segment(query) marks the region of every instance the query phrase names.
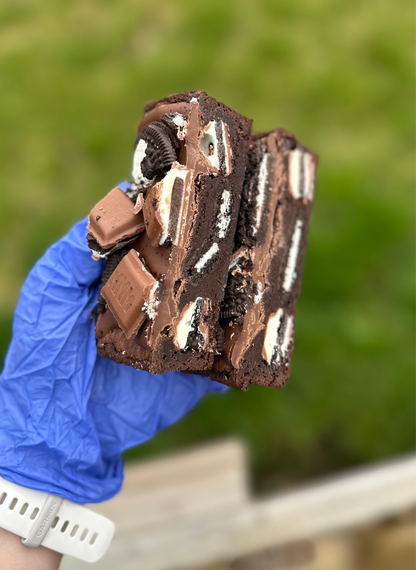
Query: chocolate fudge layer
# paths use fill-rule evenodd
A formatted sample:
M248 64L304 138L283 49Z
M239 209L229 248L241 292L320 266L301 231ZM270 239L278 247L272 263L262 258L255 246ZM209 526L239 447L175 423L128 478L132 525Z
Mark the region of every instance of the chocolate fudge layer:
M218 320L225 287L236 228L251 132L251 121L210 97L204 92L187 92L148 104L139 127L133 163L133 182L112 208L111 222L103 229L100 207L107 211L106 204L99 203L90 216L90 246L95 256L111 259L117 252L114 248L121 244L128 254L118 258L110 278L103 284L102 295L107 302L100 305L104 309L97 322L98 351L101 356L155 373L176 370L204 371L212 368L218 344Z
M221 355L217 357L210 375L213 379L245 391L250 383L276 387L282 387L289 377L294 335L295 313L295 303L300 293L301 279L307 241L308 226L314 194L315 172L319 158L280 128L271 132L254 136L250 149L234 250L229 267L229 275L221 315L221 322L224 333L224 347Z

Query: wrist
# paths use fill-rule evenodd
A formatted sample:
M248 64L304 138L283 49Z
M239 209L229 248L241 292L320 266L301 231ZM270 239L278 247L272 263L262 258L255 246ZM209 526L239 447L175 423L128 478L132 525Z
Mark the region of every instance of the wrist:
M32 570L58 570L62 554L41 546L38 548L29 548L22 544L21 539L18 535L9 532L0 527L0 570L26 570L30 568Z

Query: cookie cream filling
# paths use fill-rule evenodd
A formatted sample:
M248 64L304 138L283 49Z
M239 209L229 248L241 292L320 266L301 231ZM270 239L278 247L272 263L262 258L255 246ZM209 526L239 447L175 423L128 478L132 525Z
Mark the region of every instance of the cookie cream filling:
M200 142L200 149L207 158L213 167L219 170L220 165L219 162L219 155L218 151L219 143L216 130L216 121L211 121L204 130L204 134Z
M314 174L315 168L312 156L310 153L303 153L303 171L304 175L303 192L303 197L308 200L312 200L313 198Z
M157 308L160 302L157 296L157 291L159 286L159 282L156 282L151 289L149 295L149 300L145 302L143 306L142 311L146 312L147 316L152 320L154 320L157 314Z
M252 227L253 235L256 234L260 226L263 209L265 198L266 191L268 178L268 169L269 153L265 153L262 159L260 166L257 185L257 190L255 210L255 222Z
M230 204L231 202L231 192L225 189L222 195L222 200L219 214L217 220L217 226L220 230L218 236L221 239L225 238L226 233L230 224L231 218Z
M186 308L182 312L179 322L176 326L175 335L175 340L180 349L183 350L187 349L189 334L195 330L197 318L204 301L202 297L198 297L195 301L188 304Z
M254 304L258 304L261 301L263 293L263 287L261 282L257 282L256 287L257 291L254 297Z
M303 220L297 220L293 234L287 263L285 270L284 280L283 284L283 288L285 292L289 292L291 289L296 278L296 270L303 227Z
M133 168L132 173L135 184L140 188L149 186L154 183L154 178L150 180L144 176L141 167L141 165L146 155L147 143L144 139L140 139L136 147L133 158Z
M289 153L289 189L294 198L297 199L303 198L309 200L313 200L314 169L315 171L313 159L311 154L300 149L295 149Z
M204 133L200 141L200 149L214 168L223 174L228 175L231 170L231 159L232 153L228 133L228 126L222 121L210 121L204 130Z
M208 250L198 261L195 265L195 268L199 273L203 268L216 254L219 250L219 248L218 243L214 242Z
M281 354L284 359L287 355L289 347L290 344L293 339L294 325L293 327L294 322L294 318L291 314L287 319L286 324L283 341L281 347Z
M302 153L301 149L295 149L289 153L289 188L291 193L296 200L302 197L302 191L300 185L301 181Z
M187 130L186 127L187 122L185 118L182 114L178 113L174 113L172 117L172 120L174 124L178 127L177 133L177 137L180 141L185 139Z
M248 251L248 248L240 248L242 249L236 251L233 255L230 262L228 270L230 272L234 267L238 267L240 270L239 264L242 259L246 259L246 255Z
M185 125L185 118L182 114L178 113L174 113L172 117L172 120L175 124L177 126L182 129Z
M224 160L225 164L225 174L228 175L231 171L231 160L232 154L231 147L229 139L228 130L228 125L221 120L223 142L225 154Z
M266 328L262 352L262 355L269 365L273 364L274 365L278 364L281 358L286 359L290 345L293 340L294 324L294 319L292 315L289 315L285 320L284 310L280 308L277 312L271 314L269 317Z
M284 313L283 309L279 308L277 312L270 314L266 327L262 352L262 355L269 365L271 364L275 349L278 343L278 338L280 330L281 330ZM280 356L281 355L277 354L276 359L276 364L279 360Z
M190 171L177 163L174 163L162 181L160 182L161 186L160 202L159 207L160 221L162 228L162 235L159 242L161 246L164 244L168 236L168 232L171 208L172 192L175 181L178 177L184 181ZM183 191L180 211L178 217L178 225L181 221L181 215L183 206L184 192Z

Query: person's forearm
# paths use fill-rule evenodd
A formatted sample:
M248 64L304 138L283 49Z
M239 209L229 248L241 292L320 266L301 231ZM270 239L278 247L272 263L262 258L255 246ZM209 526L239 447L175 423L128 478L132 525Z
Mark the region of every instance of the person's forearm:
M62 556L61 554L41 546L37 548L30 548L22 544L20 537L5 530L0 527L0 570L58 570Z

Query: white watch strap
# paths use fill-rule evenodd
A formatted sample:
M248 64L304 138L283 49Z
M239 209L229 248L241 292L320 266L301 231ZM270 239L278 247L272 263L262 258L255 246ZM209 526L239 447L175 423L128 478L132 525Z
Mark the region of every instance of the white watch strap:
M22 537L22 542L31 547L42 545L63 554L67 554L88 562L94 562L101 558L107 549L114 534L114 525L112 521L80 505L61 498L14 484L0 477L0 527Z

